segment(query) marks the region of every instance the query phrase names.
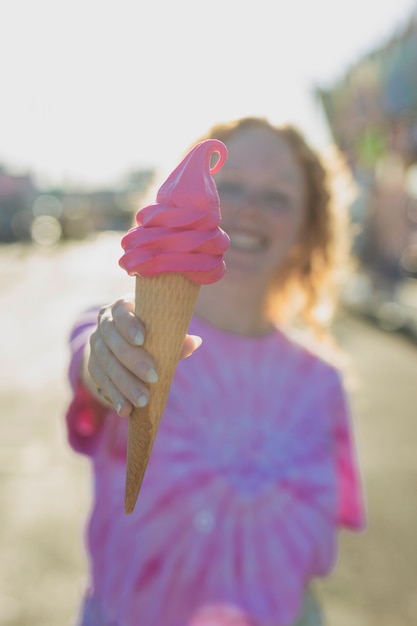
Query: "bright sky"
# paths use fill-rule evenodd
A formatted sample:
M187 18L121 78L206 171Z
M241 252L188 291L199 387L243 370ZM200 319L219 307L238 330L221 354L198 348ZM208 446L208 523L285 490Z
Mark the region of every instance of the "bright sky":
M244 115L262 115L277 123L288 121L297 124L315 146L319 147L327 141L328 133L320 107L311 94L316 85L325 86L341 76L352 63L403 27L416 7L416 0L234 0L0 0L1 28L0 163L21 170L29 169L44 183L113 184L129 170L142 167L171 167L192 142L214 123Z

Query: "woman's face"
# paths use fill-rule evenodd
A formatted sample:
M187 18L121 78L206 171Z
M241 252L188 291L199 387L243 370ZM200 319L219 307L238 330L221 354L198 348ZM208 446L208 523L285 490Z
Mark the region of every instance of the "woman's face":
M215 177L221 204L222 221L221 226L228 233L231 242L225 258L228 274L244 273L247 278L251 275L264 284L268 286L287 258L289 253L298 242L305 211L305 183L303 173L290 148L285 141L268 129L258 128L249 128L238 132L227 141L228 157L223 167Z

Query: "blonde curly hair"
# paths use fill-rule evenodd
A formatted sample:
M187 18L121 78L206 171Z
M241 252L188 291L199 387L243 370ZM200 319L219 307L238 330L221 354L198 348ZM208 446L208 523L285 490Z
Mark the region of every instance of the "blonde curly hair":
M347 212L336 206L332 192L332 186L328 170L319 156L308 144L300 131L291 125L274 126L266 118L246 117L232 122L214 125L199 141L209 138L217 138L227 144L229 139L242 130L255 127L267 129L276 134L285 141L292 151L305 176L307 205L305 222L302 230L300 245L290 255L284 267L278 271L270 304L270 315L276 322L289 324L300 323L311 328L317 336L323 333L331 321L338 301L339 291L342 282L350 265L349 260L350 241Z

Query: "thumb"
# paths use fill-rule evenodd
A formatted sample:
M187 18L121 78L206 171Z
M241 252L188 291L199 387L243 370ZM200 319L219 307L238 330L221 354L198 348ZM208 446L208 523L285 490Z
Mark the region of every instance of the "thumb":
M183 348L181 354L181 358L186 358L190 356L196 350L201 346L202 342L202 337L195 335L189 335L187 334L184 340Z

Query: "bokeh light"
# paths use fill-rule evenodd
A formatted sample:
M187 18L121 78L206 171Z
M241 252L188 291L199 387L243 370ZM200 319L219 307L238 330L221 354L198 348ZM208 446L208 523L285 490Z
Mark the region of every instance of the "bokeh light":
M40 215L34 219L31 229L32 240L37 244L44 246L50 246L55 244L60 240L62 232L62 228L59 222L56 218L49 215Z
M44 215L48 215L57 218L61 217L62 211L62 204L60 200L54 195L50 194L40 194L36 199L33 204L32 210L35 217L38 217Z

